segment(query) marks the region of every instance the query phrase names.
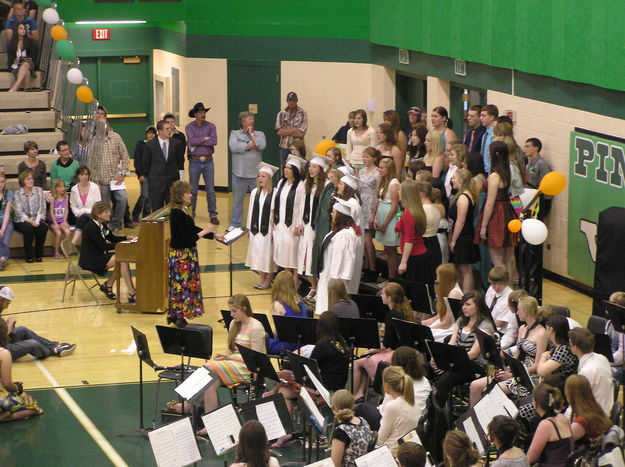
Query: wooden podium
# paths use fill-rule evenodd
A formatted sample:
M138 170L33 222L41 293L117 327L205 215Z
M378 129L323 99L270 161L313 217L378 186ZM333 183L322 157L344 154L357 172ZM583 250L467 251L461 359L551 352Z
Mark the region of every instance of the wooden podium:
M164 207L141 220L139 228L138 238L136 242L123 241L117 244L115 248L115 254L118 267L120 263L136 263L135 285L136 289L136 303L132 304L120 302L120 290L121 276L117 283L117 312L128 311L144 313L165 313L168 308L169 282L168 273L168 253L170 237L169 214L169 207Z

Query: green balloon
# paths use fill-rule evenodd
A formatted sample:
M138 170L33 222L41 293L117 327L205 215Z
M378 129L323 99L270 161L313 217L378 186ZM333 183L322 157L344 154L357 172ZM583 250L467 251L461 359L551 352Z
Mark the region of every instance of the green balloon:
M61 40L56 43L56 50L59 56L67 61L74 62L76 59L75 51L73 43L68 40Z
M46 8L50 6L52 2L52 0L35 0L37 4L44 8Z

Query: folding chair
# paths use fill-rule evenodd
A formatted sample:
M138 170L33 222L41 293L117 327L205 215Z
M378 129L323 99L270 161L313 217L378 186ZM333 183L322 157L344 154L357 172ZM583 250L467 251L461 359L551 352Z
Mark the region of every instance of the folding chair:
M61 248L63 255L67 261L67 268L65 274L64 286L62 296L62 302L64 302L67 285L72 284L71 294L73 297L76 281L80 280L91 295L95 302L99 303L97 298L92 289L97 286L99 287L100 283L97 276L94 272L82 269L78 264L78 252L75 246L67 238L61 242ZM90 276L95 280L96 284L90 287L88 285L82 276Z

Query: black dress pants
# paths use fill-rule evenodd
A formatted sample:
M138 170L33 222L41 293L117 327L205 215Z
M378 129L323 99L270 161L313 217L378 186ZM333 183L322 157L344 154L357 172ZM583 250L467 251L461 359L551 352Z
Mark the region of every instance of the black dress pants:
M24 250L26 259L39 258L43 257L43 249L48 229L47 223L41 221L37 227L33 227L29 222L18 222L14 223L15 230L23 234L24 241ZM35 242L35 246L33 250L33 240Z

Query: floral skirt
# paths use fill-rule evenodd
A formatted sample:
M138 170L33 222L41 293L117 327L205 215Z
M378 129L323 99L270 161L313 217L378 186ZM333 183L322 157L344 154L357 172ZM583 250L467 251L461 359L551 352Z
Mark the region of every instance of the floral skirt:
M36 400L26 393L18 394L14 392L8 392L5 388L0 385L0 420L10 417L10 414L24 410L35 410L38 415L44 412L37 404Z
M169 305L168 314L175 319L185 318L186 319L198 317L204 314L198 257L196 248L186 248L184 249L170 249L168 262L169 272Z

